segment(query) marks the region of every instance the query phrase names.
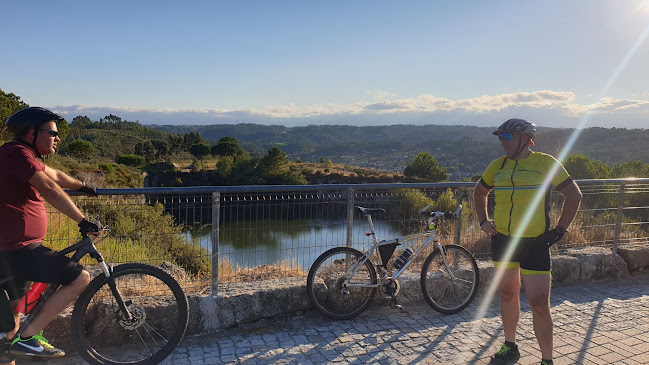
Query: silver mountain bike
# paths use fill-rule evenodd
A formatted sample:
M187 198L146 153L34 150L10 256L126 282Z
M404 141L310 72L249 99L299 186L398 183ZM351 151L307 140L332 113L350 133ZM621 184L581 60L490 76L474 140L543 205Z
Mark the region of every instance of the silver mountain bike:
M434 309L445 314L452 314L460 312L472 302L478 289L479 275L477 263L469 251L458 245L449 244L443 245L437 239L437 228L442 220L460 218L461 204L455 212L429 212L430 204L419 212L426 217L428 229L421 233L380 241L376 236L372 219L372 214L386 211L381 208L372 208L356 207L367 218L373 245L368 251L362 252L351 247L336 247L325 252L317 258L311 267L307 280L307 290L310 301L319 312L331 319L350 319L365 311L379 289L386 297L391 297L394 306L401 308L396 299L400 286L398 279L424 249L433 244L433 250L423 263L420 278L421 289L426 302ZM393 265L388 266L388 262L402 241L424 241L414 249L406 248L395 261Z

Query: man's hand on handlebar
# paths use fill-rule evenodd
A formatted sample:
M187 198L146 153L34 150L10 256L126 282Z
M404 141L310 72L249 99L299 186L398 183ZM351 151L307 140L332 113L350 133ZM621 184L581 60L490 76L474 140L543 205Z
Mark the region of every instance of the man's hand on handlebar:
M98 236L101 232L102 230L102 226L100 222L99 221L89 220L85 218L78 224L78 225L80 229L80 233L85 236L86 235Z
M96 187L92 185L88 185L84 183L82 187L76 190L76 191L93 197L97 197L99 196L96 190Z

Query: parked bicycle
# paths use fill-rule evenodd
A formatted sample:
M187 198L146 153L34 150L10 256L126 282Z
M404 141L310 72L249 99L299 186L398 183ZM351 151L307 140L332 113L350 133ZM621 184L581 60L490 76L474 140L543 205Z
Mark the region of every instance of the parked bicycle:
M451 244L443 245L438 242L436 228L445 219L459 219L462 208L461 204L455 212L429 212L430 204L419 212L427 218L427 230L421 233L380 241L376 236L372 219L372 214L386 211L381 208L371 208L357 207L367 219L370 231L365 234L372 237L373 245L368 251L362 252L351 247L336 247L325 252L317 258L311 267L307 280L307 289L310 301L319 312L332 319L351 319L367 309L378 288L386 296L391 298L394 306L401 308L396 299L400 289L399 278L421 252L432 244L434 249L424 262L421 270L420 283L424 298L433 309L445 314L458 313L469 305L475 297L478 288L479 274L477 263L471 254L463 247ZM414 249L407 247L394 262L391 268L387 265L400 242L423 240L423 243Z
M105 262L102 256L96 249L96 245L107 238L107 229L105 234L94 241L90 236L84 235L81 241L58 252L63 255L74 253L72 259L78 263L86 254L96 260L100 266L102 273L95 277L75 303L71 318L71 337L74 345L81 356L90 364L156 364L162 361L173 351L184 335L188 324L188 300L178 282L170 275L161 269L151 265L140 263L126 263L113 267ZM58 284L50 284L21 325L16 336L22 332L39 312L46 301L59 288ZM3 344L0 355L8 356L11 340Z

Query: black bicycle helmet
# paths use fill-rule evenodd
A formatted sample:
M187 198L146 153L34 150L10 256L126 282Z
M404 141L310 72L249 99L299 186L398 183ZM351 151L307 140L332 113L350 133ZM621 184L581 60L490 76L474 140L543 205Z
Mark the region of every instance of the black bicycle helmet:
M20 110L13 114L7 119L6 124L11 131L15 136L17 141L31 128L36 128L48 122L53 121L57 123L65 119L63 117L44 108L38 107L29 107ZM35 133L32 142L30 143L26 141L20 143L25 143L34 148L39 159L41 156L36 146L36 141L38 137L38 133Z
M535 136L536 128L535 124L523 119L513 118L506 121L495 131L491 134L497 135L510 132L512 133L527 134L534 138Z
M37 127L45 123L52 121L58 122L64 120L64 118L46 109L39 107L28 107L18 111L9 117L6 122L8 127L16 136L20 136L28 129L32 127Z

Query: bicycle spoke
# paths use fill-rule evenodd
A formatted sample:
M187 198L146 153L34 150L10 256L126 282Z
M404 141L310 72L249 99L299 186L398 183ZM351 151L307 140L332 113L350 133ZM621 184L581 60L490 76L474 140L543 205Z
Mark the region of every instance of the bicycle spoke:
M376 281L376 274L372 265L368 260L359 266L360 261L364 258L363 254L356 250L344 247L339 247L326 252L317 259L310 271L307 281L307 288L311 302L322 313L331 318L338 319L351 318L364 310L375 293L376 289L373 285ZM351 274L354 277L346 277Z
M154 267L142 264L125 264L123 269L116 268L113 276L132 319L126 319L109 291L105 281L91 283L88 293L84 292L75 306L73 314L73 336L78 343L80 354L90 362L103 364L152 362L156 363L163 360L173 349L182 337L186 328L188 317L187 300L178 284L167 274Z
M476 292L479 278L477 265L469 252L459 246L447 245L445 249L446 253L446 262L438 250L431 254L422 268L421 284L425 299L433 308L443 313L450 314L459 312L472 302Z
M139 331L139 330L136 329L136 334L137 332L138 336L140 339L143 345L145 346L151 356L153 354L149 348L146 344L146 340L145 342L141 335Z
M166 338L153 327L146 323L142 326L144 330L148 335L148 336L154 343L158 349L163 347L163 346L159 344L154 335L157 335L159 339L161 339L166 342L168 341Z

